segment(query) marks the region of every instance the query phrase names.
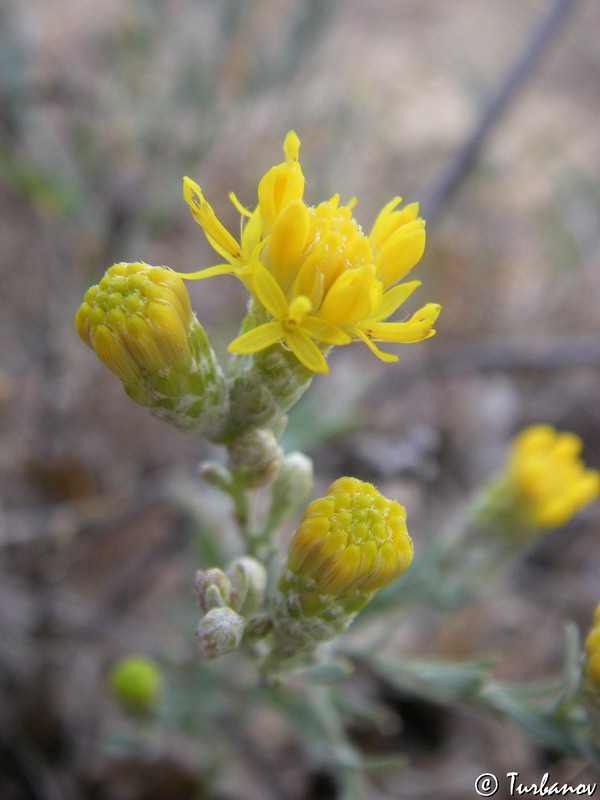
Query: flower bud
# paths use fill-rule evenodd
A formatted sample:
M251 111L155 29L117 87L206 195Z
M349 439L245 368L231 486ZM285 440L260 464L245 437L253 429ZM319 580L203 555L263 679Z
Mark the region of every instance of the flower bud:
M108 679L110 685L117 698L127 707L140 711L149 709L156 704L160 690L161 674L155 662L150 659L139 656L131 656L121 660L115 664L109 672Z
M265 429L252 429L235 438L229 448L229 468L232 473L239 476L246 487L258 487L268 484L275 476L281 464L282 452L271 430Z
M228 576L221 570L217 568L213 568L206 571L198 571L195 576L194 583L194 587L198 597L199 605L203 612L207 612L214 608L226 607L231 605L232 597L232 585Z
M300 452L292 452L284 457L283 462L272 487L272 500L268 518L268 529L273 530L301 503L305 500L312 486L313 478L313 465L311 459Z
M230 608L226 607L213 608L200 620L195 633L202 657L208 660L212 660L229 653L238 648L241 642L244 630L245 622L243 618Z
M279 580L274 599L274 621L276 640L271 657L271 663L313 650L319 643L333 638L347 628L356 613L370 600L374 593L398 577L411 563L413 551L412 542L406 530L406 512L400 504L381 495L372 485L353 478L345 477L337 480L329 488L326 496L312 502L304 512L299 526L289 546L287 564Z
M128 395L138 403L147 407L158 417L184 430L196 430L215 440L220 438L225 424L226 404L225 380L204 330L193 313L184 283L176 273L165 267L153 267L143 263L119 263L110 267L99 283L88 290L75 318L75 326L82 340L95 351L101 361L121 380Z
M228 568L233 588L231 595L231 606L243 616L248 617L255 613L260 607L263 601L267 578L265 567L257 560L248 556L237 558Z

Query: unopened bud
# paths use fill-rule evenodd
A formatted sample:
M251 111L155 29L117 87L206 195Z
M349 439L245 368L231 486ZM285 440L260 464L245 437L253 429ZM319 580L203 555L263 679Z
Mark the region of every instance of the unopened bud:
M257 487L265 485L273 480L281 464L282 452L271 430L265 429L253 429L239 436L232 442L229 452L229 468L231 472L240 476L247 487Z
M229 566L228 571L233 586L231 606L237 611L247 617L255 613L260 607L263 601L267 578L265 567L257 560L249 556L245 556L237 559Z
M200 621L195 633L202 657L208 660L212 660L229 653L238 648L241 642L245 625L244 619L229 607L212 608Z
M208 483L224 491L228 491L232 484L232 477L230 471L222 464L218 462L207 461L200 464L198 470L200 477Z
M224 376L204 330L193 313L186 287L180 277L173 270L137 262L116 264L109 268L98 284L87 291L75 317L75 327L83 341L92 348L103 363L120 378L127 394L138 403L149 408L158 417L184 430L195 430L218 442L222 435L227 411L227 393Z
M158 667L153 660L140 656L131 656L122 659L113 666L108 675L108 681L114 693L121 703L131 709L141 711L150 709L156 703L160 691L161 675Z
M212 609L224 607L231 605L232 585L230 579L223 571L217 568L213 568L203 572L198 570L194 579L194 587L197 594L200 608L206 613Z
M270 530L274 529L301 503L305 500L311 489L313 480L313 461L301 452L292 452L284 457L281 467L273 484L272 493L272 502L268 517L268 526Z

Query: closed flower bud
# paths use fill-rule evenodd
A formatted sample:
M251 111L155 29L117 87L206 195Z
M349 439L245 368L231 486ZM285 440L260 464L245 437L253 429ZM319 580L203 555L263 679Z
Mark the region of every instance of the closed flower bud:
M144 711L155 705L159 695L161 682L161 673L155 662L150 659L139 656L130 656L119 661L111 669L108 676L108 680L112 690L121 703L133 710Z
M238 648L241 642L245 625L244 619L229 607L212 608L200 621L195 633L202 657L208 660L212 660L227 654Z
M356 613L370 600L374 593L398 577L411 563L413 552L412 542L407 532L405 510L400 504L381 495L372 485L353 478L345 477L333 482L325 496L308 505L289 547L287 563L279 580L274 600L274 621L276 640L270 660L271 664L302 653L311 652L319 643L333 638L347 628Z
M296 507L305 500L311 489L313 480L313 465L311 459L300 452L292 452L284 457L283 462L272 487L272 499L268 519L268 527L272 530L276 528L286 516L293 512Z
M214 608L219 608L231 605L232 595L232 585L228 576L221 570L217 568L213 568L206 571L197 571L194 581L194 587L198 597L199 605L203 612L207 612Z
M228 570L233 588L231 595L231 606L243 616L248 617L255 613L260 607L263 601L267 579L266 570L262 563L251 557L245 556L237 559L229 566Z
M300 525L291 542L288 555L288 569L297 576L312 580L317 591L327 595L342 595L351 591L370 593L382 588L401 574L411 562L413 553L412 542L407 532L405 509L395 501L386 500L371 484L352 478L340 478L331 485L326 496L311 503L304 512Z
M272 431L267 429L252 429L235 438L230 446L228 466L232 474L240 477L246 487L258 487L268 484L275 476L281 464L282 452Z
M226 390L224 377L204 331L191 309L188 293L182 280L176 273L165 267L153 267L143 263L121 263L111 266L98 284L88 290L75 318L75 326L82 340L95 351L101 361L121 380L128 395L137 402L149 408L158 417L184 430L196 430L218 441L224 428L226 408Z

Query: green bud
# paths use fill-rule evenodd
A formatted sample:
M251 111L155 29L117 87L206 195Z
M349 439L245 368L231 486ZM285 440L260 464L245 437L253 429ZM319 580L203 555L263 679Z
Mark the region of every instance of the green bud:
M221 570L217 568L213 568L206 571L198 571L195 576L194 581L194 587L198 597L199 605L203 612L207 612L214 608L226 607L231 605L232 589L232 585L228 576Z
M139 656L131 656L121 660L114 665L108 675L108 681L117 698L127 707L139 710L146 710L155 705L160 692L161 674L157 665L150 659Z
M212 660L232 652L239 647L244 632L245 622L243 618L230 608L225 607L211 609L200 621L195 633L202 657L208 660Z
M226 492L230 490L233 480L230 471L222 464L218 462L209 461L200 463L198 471L201 478L212 485Z
M266 570L262 563L251 557L245 556L237 559L229 566L228 571L233 586L231 606L243 616L249 617L259 609L263 602L267 579Z
M282 453L273 433L267 429L252 429L237 437L233 440L229 448L229 468L233 475L237 475L246 487L257 487L265 485L272 481L281 465Z
M271 507L269 511L267 526L269 530L273 530L305 500L311 490L313 479L313 465L311 459L299 452L292 452L284 457L282 465L273 484Z

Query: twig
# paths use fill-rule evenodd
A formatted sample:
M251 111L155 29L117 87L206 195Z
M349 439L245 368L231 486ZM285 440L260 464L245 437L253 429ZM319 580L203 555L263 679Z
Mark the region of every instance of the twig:
M448 167L442 174L437 184L421 204L423 216L429 221L437 216L446 202L458 187L472 166L478 155L484 141L497 121L537 66L542 56L567 20L579 0L556 0L527 37L524 47L509 69L496 91L492 94L468 137Z
M465 373L504 371L528 371L532 370L553 371L584 367L600 367L600 339L594 336L589 337L566 337L547 341L543 346L532 346L526 347L521 343L513 344L490 340L471 345L467 344L452 344L438 348L426 361L399 369L391 379L387 377L385 382L386 392L391 386L406 387L410 382L433 378L438 379Z

